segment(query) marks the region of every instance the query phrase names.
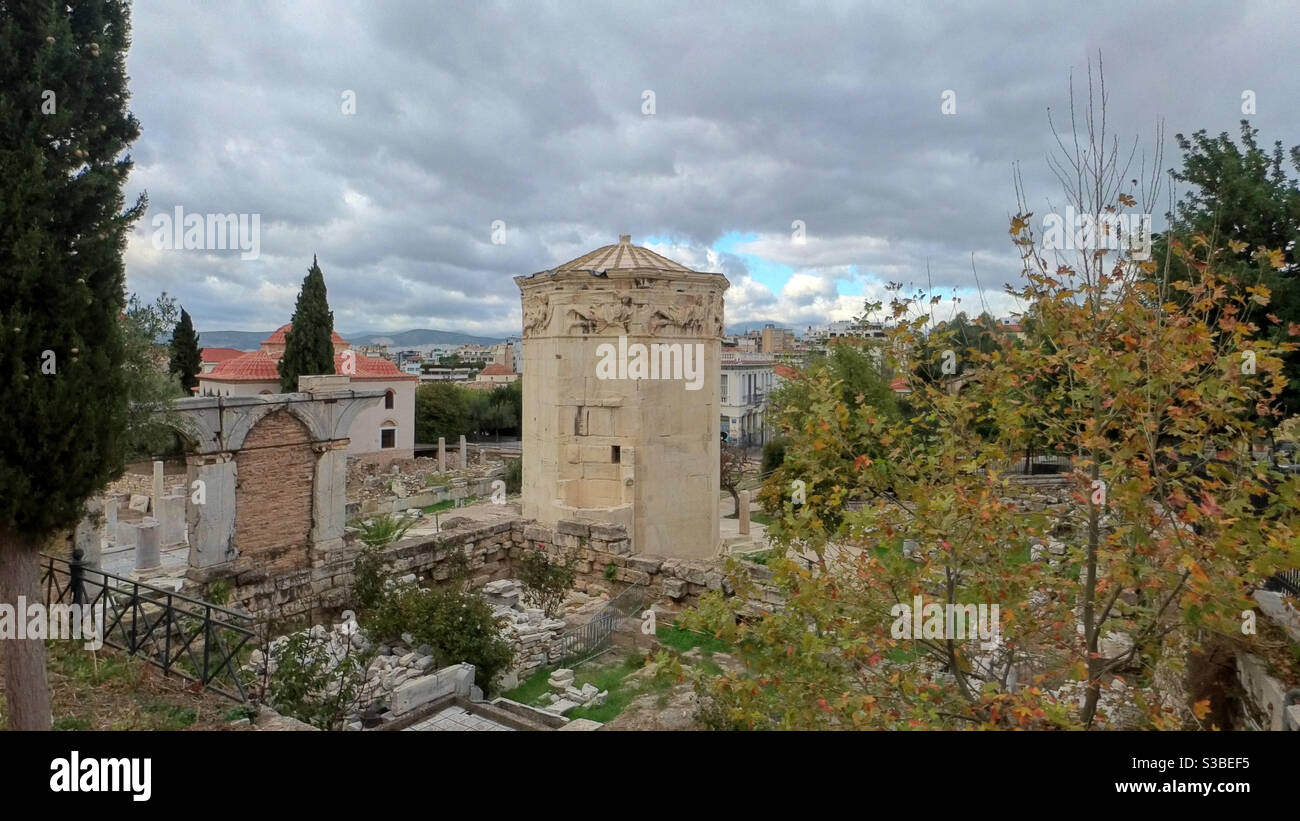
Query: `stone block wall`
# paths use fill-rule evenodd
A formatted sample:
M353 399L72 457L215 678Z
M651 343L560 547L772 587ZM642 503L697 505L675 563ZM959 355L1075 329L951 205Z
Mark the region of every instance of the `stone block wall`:
M385 562L394 578L411 575L424 584L447 581L454 565L448 560L458 552L468 557L472 586L478 588L492 581L517 577L513 561L525 550L541 549L554 561L577 562L576 589L594 595L606 593L612 596L635 583L647 585L647 605L661 599L679 606L693 606L701 594L710 590L732 591L719 562L711 560L685 560L630 554L628 533L623 528L561 520L553 530L530 520L513 519L497 523L472 525L431 536L425 536L399 541L382 551ZM335 612L349 605L354 580L351 570L362 545L349 539L336 551L314 551L310 568L282 573L255 567L233 572L224 569L210 574L190 572L190 583L200 585L223 577L232 587L232 604L250 612L257 621L274 623L301 619L312 613ZM762 601L750 602L752 607L770 610L781 601L773 587L764 588ZM754 568L755 576L771 576L765 568ZM614 567L612 581L605 576L610 564Z
M377 498L347 502L345 515L349 519L374 514L397 513L414 508L422 508L449 500L459 500L473 497L480 499L489 498L493 491L493 482L502 479L505 470L497 467L484 476L476 477L450 477L433 485L395 497ZM446 515L453 515L449 509Z

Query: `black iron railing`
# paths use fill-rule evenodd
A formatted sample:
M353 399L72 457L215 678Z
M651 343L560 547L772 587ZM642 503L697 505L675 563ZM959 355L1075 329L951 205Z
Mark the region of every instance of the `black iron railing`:
M239 677L240 653L254 636L252 616L142 582L87 567L77 551L71 560L43 555L43 581L47 603L77 604L83 613L92 613L102 630L102 643L140 657L165 671L201 685L233 700L244 702L247 696Z
M1272 576L1265 584L1265 589L1277 592L1284 592L1294 596L1300 596L1300 570L1290 570Z

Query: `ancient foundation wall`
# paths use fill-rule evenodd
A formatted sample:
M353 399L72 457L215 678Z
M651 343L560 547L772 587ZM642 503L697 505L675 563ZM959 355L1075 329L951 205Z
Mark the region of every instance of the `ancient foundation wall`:
M634 583L647 585L647 602L663 600L684 606L693 605L705 590L731 590L719 563L711 560L687 560L630 554L630 542L625 528L565 521L550 529L530 520L517 519L491 524L469 525L433 536L399 541L381 553L393 577L412 576L423 584L450 579L453 555L463 553L468 559L473 587L480 587L490 581L516 577L514 562L524 550L541 549L554 560L574 560L577 564L576 589L594 595L606 593L612 596ZM257 567L241 572L218 571L207 575L191 571L189 582L200 586L221 579L231 587L231 604L248 610L257 620L272 623L305 619L313 613L334 612L349 605L354 581L352 568L361 546L350 538L336 551L317 551L309 568L282 574ZM768 589L754 606L768 608L780 601L775 589ZM767 574L766 568L756 568L756 574Z

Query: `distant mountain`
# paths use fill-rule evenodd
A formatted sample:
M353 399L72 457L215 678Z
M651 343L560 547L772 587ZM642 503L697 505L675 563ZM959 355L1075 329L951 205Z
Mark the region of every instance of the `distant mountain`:
M491 338L441 330L416 329L393 333L365 332L339 334L355 345L386 344L398 348L435 344L465 344L492 345L504 340L499 338ZM273 331L200 331L200 347L222 347L245 351L257 350L261 344ZM392 340L386 343L379 343L374 340Z
M244 351L258 350L260 343L270 335L271 331L259 332L235 331L199 331L199 348L215 347L228 348ZM169 334L166 341L170 341Z
M790 326L783 323L779 323L767 321L748 321L727 326L726 331L726 335L743 335L752 330L756 330L760 331L769 324L779 328L785 328L798 333L799 329Z
M395 333L375 332L361 332L342 335L354 344L386 344L391 348L398 348L437 344L463 344L490 345L503 342L505 338L493 338L477 336L462 333L428 329L414 329Z

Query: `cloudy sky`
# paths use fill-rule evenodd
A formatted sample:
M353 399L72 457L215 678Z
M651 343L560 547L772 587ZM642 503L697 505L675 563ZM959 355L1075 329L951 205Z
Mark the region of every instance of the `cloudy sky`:
M1300 143L1300 82L1294 40L1300 16L1292 2L1056 3L739 3L666 2L446 3L385 0L278 2L139 0L133 11L132 108L143 125L127 196L146 190L151 201L127 252L129 290L149 297L163 290L180 298L201 330L264 330L285 322L314 253L325 274L337 328L345 331L438 328L494 336L519 333L521 300L511 277L546 269L631 233L633 240L695 268L728 276L727 324L770 319L796 327L853 316L891 280L917 284L960 297L962 309L981 310L973 264L989 311L1006 316L1017 306L1000 291L1019 271L1006 226L1016 207L1012 173L1017 163L1036 214L1060 207L1062 193L1046 162L1055 145L1047 114L1066 124L1071 74L1079 92L1100 49L1110 95L1108 128L1151 158L1157 123L1165 123L1165 169L1178 164L1175 133L1238 131L1245 91L1252 91L1263 142ZM162 217L182 214L256 214L260 227L257 257L234 250L172 248Z

